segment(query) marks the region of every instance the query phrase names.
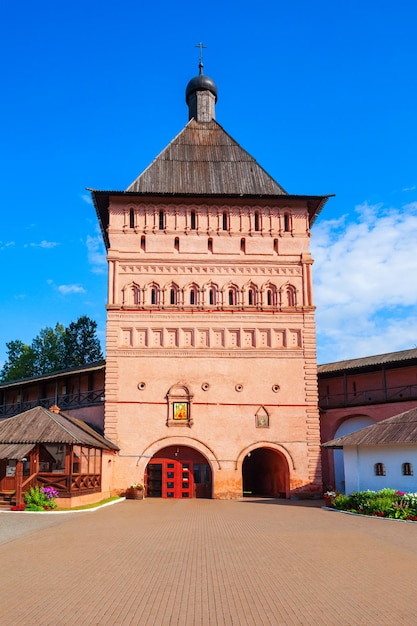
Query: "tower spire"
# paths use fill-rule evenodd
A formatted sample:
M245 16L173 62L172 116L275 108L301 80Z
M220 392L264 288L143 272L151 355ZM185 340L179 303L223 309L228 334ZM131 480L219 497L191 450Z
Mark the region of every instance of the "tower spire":
M199 44L195 45L195 47L200 49L199 66L199 75L203 75L203 70L204 66L203 61L203 48L207 48L207 46L204 46L202 42L199 42Z
M186 100L189 110L189 119L193 118L199 122L209 122L215 118L215 104L217 100L217 88L213 80L203 74L203 49L207 47L201 42L194 47L200 49L199 62L199 75L190 80L186 89Z

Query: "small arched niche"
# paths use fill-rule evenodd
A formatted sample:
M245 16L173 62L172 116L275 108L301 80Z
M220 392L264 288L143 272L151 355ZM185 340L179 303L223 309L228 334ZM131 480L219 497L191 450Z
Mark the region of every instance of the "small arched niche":
M174 427L180 426L191 427L193 423L191 409L193 396L188 385L182 382L178 382L169 389L167 393L167 427Z

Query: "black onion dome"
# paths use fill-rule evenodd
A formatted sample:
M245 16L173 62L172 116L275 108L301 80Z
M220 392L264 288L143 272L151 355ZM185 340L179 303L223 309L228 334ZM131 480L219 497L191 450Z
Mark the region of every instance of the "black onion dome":
M209 77L205 75L201 74L190 80L186 88L186 100L187 104L191 94L197 91L204 91L209 90L215 97L217 103L217 87L214 81Z

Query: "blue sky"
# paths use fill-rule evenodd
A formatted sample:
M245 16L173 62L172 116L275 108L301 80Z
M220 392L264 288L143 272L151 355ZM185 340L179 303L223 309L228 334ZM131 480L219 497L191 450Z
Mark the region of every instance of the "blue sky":
M0 101L2 222L0 233L0 257L3 270L0 297L0 366L5 359L5 343L15 338L30 343L43 327L69 323L85 313L97 321L103 345L105 332L106 273L105 255L87 188L124 190L186 124L185 86L198 71L198 42L203 40L205 72L218 84L217 121L291 194L334 194L314 227L312 240L318 337L318 359L321 363L415 347L417 343L417 268L416 67L415 28L417 13L416 1L284 2L192 2L84 1L36 3L27 1L3 3L0 16L3 96Z

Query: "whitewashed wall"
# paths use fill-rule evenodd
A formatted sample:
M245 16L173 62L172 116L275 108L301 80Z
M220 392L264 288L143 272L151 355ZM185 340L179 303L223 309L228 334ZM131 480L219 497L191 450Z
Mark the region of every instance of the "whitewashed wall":
M371 417L364 415L360 415L345 420L339 427L334 434L334 439L352 433L375 423ZM343 450L333 450L334 460L335 487L339 492L346 493L343 453Z
M381 446L347 446L343 449L346 490L347 494L368 489L377 491L387 487L406 492L417 492L417 446L409 445ZM407 462L413 464L414 476L402 476L402 464ZM386 472L386 476L376 476L374 466L379 462L384 463Z

